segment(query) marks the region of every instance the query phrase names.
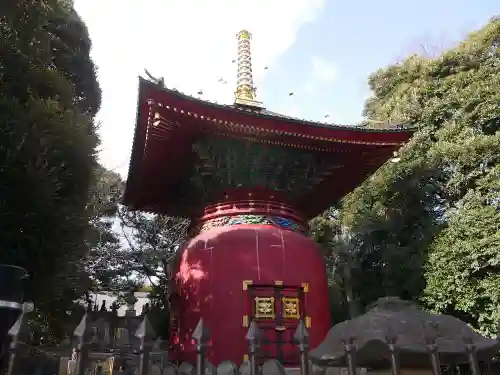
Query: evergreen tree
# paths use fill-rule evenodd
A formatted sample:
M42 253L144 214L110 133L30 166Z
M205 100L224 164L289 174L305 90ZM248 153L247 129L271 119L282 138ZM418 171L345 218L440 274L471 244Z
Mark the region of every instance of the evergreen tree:
M85 260L86 270L92 282L92 293L104 292L118 295L118 303L123 303L124 293L133 289L147 292L153 306L151 319L157 333L166 338L168 334L169 292L170 265L177 251L186 238L189 220L132 211L119 204L125 185L118 174L100 167L95 170L97 182L91 190L91 195L87 209L92 219L88 239L89 251Z
M362 243L354 268L355 292L361 306L366 306L378 297L385 295L396 295L421 302L438 312L451 313L486 331L492 332L500 323L499 305L500 291L499 265L500 182L498 171L500 160L500 106L500 19L496 18L482 29L472 34L458 46L435 57L410 56L400 63L378 71L368 80L374 95L366 103L365 114L370 121L396 123L419 128L410 143L401 150L399 163L388 162L358 188L344 199L340 212L341 223Z
M0 24L0 48L3 52L0 58L0 187L0 262L19 265L27 269L31 276L27 296L33 300L40 312L39 324L55 333L59 333L53 323L66 312L67 305L86 289L86 274L81 261L87 250L86 237L89 226L89 218L85 208L96 162L95 157L98 140L93 119L99 108L101 96L93 63L89 57L90 41L86 27L73 9L71 3L54 0L36 1L32 0L2 3L2 16Z

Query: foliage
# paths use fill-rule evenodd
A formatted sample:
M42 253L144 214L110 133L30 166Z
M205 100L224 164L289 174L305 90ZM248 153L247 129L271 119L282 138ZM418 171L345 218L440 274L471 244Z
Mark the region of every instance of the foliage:
M437 311L454 313L463 319L477 325L484 333L492 335L496 334L500 320L500 162L492 170L477 181L474 189L470 189L460 201L457 210L450 219L448 225L435 240L431 248L426 269L427 277L426 301Z
M100 166L94 170L94 180L95 182L91 188L87 205L87 210L90 220L90 227L86 238L89 251L88 251L85 264L86 270L93 283L93 290L110 288L116 281L116 269L121 268L120 258L113 255L121 249L120 239L116 230L116 216L118 212L118 206L123 190L124 184L119 175Z
M341 247L337 235L341 230L341 224L339 221L339 210L335 208L331 208L322 214L312 219L309 223L310 231L309 235L318 243L323 254L325 261L327 273L329 277L329 284L331 305L330 310L333 324L340 322L349 318L350 312L353 308L348 302L349 298L346 294L347 289L344 280L344 270L348 270L347 267L352 265L352 263L346 264L347 257L342 255L342 250L349 250L345 247ZM351 280L346 280L347 284Z
M186 237L189 221L185 219L156 215L129 210L118 204L113 229L106 225L104 232L108 233L109 229L120 231L111 233L112 237L103 241L101 245L94 248L87 261L90 273L93 277L97 289L113 292L118 292L132 288L149 290L156 301L162 305L167 301L169 268L169 263L179 247ZM100 236L104 231L96 231ZM118 235L119 239L114 236Z
M120 251L122 269L122 275L134 275L135 282L149 284L151 288L150 297L158 307L168 309L169 304L168 300L170 269L169 264L179 248L186 238L189 221L185 219L130 211L124 207L121 207L119 213L120 224L125 244Z
M149 296L155 308L155 316L153 320L156 322L155 331L161 336L167 339L170 306L169 295L170 263L179 248L186 238L189 220L177 218L130 211L124 207L120 207L119 216L122 236L124 240L124 246L115 254L121 265L115 269L122 282L116 284L118 288L123 288L123 282L128 283L129 287L133 283L140 289L144 289L145 285L149 286Z
M371 80L372 87L377 95L367 103L366 112L370 117L385 116L394 121L411 121L421 127L419 136L426 134L431 143L427 149L419 151L424 166L434 174L432 179L420 177L421 181L432 184L438 198L433 203L433 211L440 214L433 220L440 230L433 237L431 232L424 237L433 240L429 247L425 247L429 257L425 269L426 288L424 301L437 311L452 313L469 322L486 332L494 332L499 323L498 306L500 283L495 269L498 240L500 214L498 209L499 189L498 168L500 161L499 105L500 89L500 19L494 19L481 30L472 34L456 48L433 60L423 59L413 56L400 65L377 73ZM413 162L413 156L405 163L407 165ZM428 216L413 219L420 221ZM410 146L410 152L417 149ZM396 191L387 190L392 194Z
M98 141L92 120L99 108L101 98L93 64L89 57L90 43L86 27L71 7L61 7L57 0L16 2L2 5L3 16L0 25L0 48L3 52L0 59L0 178L2 182L0 189L0 233L1 243L0 262L19 265L27 269L32 278L27 295L34 300L39 312L39 323L53 334L58 334L57 318L65 315L68 305L86 289L86 277L81 260L87 249L85 238L89 226L85 207L95 161L95 152Z
M435 58L427 58L414 55L400 63L378 71L370 77L369 83L374 95L366 102L365 115L371 120L416 126L418 130L410 143L400 151L400 162L394 163L388 162L343 201L340 213L340 222L362 244L353 272L355 282L354 289L361 306L365 306L380 296L389 294L422 301L436 311L452 313L486 331L491 331L500 323L499 316L500 280L497 275L499 222L499 189L498 168L500 160L499 106L500 92L500 19L494 19L482 29L472 34L458 46Z
M162 323L154 331L165 336L169 301L169 263L186 237L189 220L132 211L119 204L123 193L125 184L118 174L100 167L96 171L96 183L92 190L87 209L91 218L91 229L88 236L89 253L85 260L86 270L93 283L92 288L94 292L104 291L118 295L118 303L122 303L127 291L131 289L147 292L155 307L155 313L161 312L162 316L152 320Z

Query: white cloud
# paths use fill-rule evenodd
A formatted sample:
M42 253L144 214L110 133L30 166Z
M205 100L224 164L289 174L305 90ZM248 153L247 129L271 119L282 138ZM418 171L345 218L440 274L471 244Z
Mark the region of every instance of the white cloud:
M338 75L338 70L336 66L332 63L318 56L314 56L311 61L312 67L312 73L311 71L312 78L321 83L332 83L337 79Z
M326 0L211 0L75 0L75 7L87 24L93 44L92 56L99 69L99 79L103 93L103 103L98 119L101 123L102 150L100 156L106 167L115 168L124 175L127 171L136 113L137 77L146 67L154 76L163 76L167 86L194 95L200 90L204 91L203 99L230 103L234 92L236 68L232 62L236 55L236 33L243 28L248 28L253 35L253 61L257 85L264 75L264 66L271 66L274 60L284 52L294 43L298 29L305 23L315 20ZM217 83L221 76L228 84Z

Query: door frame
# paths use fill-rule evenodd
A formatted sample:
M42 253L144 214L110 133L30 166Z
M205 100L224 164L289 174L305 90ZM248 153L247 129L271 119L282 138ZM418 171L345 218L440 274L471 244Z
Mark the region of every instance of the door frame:
M269 340L264 344L275 344L276 350L276 358L281 364L299 366L299 357L297 352L297 359L292 362L287 362L284 353L284 345L290 345L295 346L293 339L294 332L286 334L290 339L285 340L286 325L289 325L293 320L293 327L298 326L301 318L309 329L311 325L311 317L307 315L307 294L309 291L309 287L308 283L292 284L285 284L281 281L277 280L273 282L255 282L251 280L245 280L243 283L243 291L245 291L245 314L242 320L243 327L249 327L250 322L254 319L261 323L258 328L266 330L273 330L275 335L275 340ZM271 311L265 312L260 316L255 313L256 305L260 299L264 303L272 305ZM294 314L293 309L288 312L288 317L283 304L287 302L291 303L294 308L293 302L298 310ZM270 290L270 293L263 296L258 294L258 290ZM260 355L259 362L265 361L268 357ZM291 291L297 295L287 296L286 291ZM243 361L248 360L248 356L244 355Z

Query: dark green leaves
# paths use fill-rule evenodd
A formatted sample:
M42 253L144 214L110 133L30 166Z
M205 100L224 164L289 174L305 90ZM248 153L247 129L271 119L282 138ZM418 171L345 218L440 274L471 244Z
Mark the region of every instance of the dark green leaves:
M32 277L26 294L33 299L38 310L38 325L47 335L43 334L45 339L64 334L61 319L72 306L74 300L82 295L90 285L83 263L88 249L87 237L90 219L86 206L94 170L97 140L93 118L99 107L100 93L89 52L90 43L85 27L71 7L61 8L58 0L41 1L17 1L2 8L5 16L0 23L1 42L0 75L0 245L0 262L17 264L26 268Z
M493 19L487 26L472 34L457 47L433 59L413 55L399 64L378 71L370 77L369 83L375 95L366 102L365 114L370 120L409 123L420 127L413 139L402 151L400 163L387 163L344 200L340 213L341 223L362 240L361 256L353 264L355 294L363 306L378 296L390 293L416 300L420 299L437 311L452 313L488 332L493 332L500 323L500 283L498 263L500 227L500 134L497 120L500 116L500 19Z

